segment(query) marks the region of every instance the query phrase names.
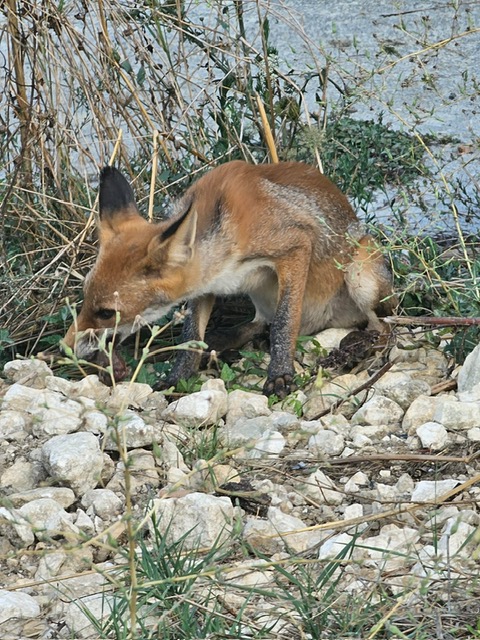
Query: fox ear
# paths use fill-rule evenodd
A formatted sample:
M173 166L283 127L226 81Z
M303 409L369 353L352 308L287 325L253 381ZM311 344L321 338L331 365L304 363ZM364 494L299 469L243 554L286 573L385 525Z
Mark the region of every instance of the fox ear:
M148 247L148 256L151 261L157 264L172 266L180 266L186 264L193 258L198 216L196 211L191 211L189 207L185 213L175 220L152 239Z
M100 219L108 219L118 216L131 215L138 212L135 202L135 198L134 193L129 183L119 170L111 166L105 166L100 173L99 200L99 211Z
M134 193L129 183L119 170L111 166L105 166L100 173L99 195L100 241L102 243L108 241L111 237L117 234L123 222L140 215L136 205Z

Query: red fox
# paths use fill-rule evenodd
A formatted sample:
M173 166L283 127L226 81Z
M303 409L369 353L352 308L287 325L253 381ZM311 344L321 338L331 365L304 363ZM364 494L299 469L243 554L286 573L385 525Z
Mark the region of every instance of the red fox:
M82 358L91 358L98 349L98 336L118 325L115 333L121 341L139 326L159 319L175 304L188 301L183 330L183 340L203 340L216 295L249 294L257 311L253 322L232 333L231 340L238 346L270 324L270 361L264 393L282 398L293 389L293 360L298 335L315 333L324 328L365 326L382 331L380 316L391 312L392 278L383 256L371 237L365 233L346 197L331 181L316 169L303 163L290 162L268 165L252 165L242 161L232 161L211 170L191 186L177 204L172 218L153 225L140 216L130 184L117 169L109 166L101 170L99 200L99 250L95 265L85 279L83 306L63 341ZM183 350L177 357L167 382L168 386L191 376L198 370L201 354ZM120 379L124 374L121 365L115 373Z

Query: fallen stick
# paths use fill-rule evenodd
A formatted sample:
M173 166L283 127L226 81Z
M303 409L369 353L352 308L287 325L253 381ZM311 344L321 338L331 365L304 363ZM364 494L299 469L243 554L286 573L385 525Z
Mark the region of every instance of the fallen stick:
M444 317L434 317L426 316L410 317L388 316L381 319L388 324L407 325L420 325L443 326L475 326L480 325L480 317L473 317L469 318L459 317L452 317L448 316Z

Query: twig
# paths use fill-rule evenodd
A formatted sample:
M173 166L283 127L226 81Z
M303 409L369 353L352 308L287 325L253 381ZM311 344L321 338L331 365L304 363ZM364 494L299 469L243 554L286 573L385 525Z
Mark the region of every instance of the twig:
M157 173L158 159L158 130L155 129L153 133L153 143L152 164L152 168L150 188L149 199L148 214L148 218L149 222L153 222L153 209L154 205L155 185Z
M409 325L421 325L444 326L473 326L480 325L480 317L473 317L469 318L452 316L440 317L421 316L415 317L388 316L381 319L388 324Z
M371 454L373 455L357 456L352 456L325 461L325 465L334 465L366 463L374 461L402 461L425 462L448 462L457 463L459 462L469 464L472 458L476 457L476 453L472 456L460 457L444 455L426 454Z
M437 395L437 394L456 389L457 385L457 380L453 379L449 379L441 382L431 387L431 395Z

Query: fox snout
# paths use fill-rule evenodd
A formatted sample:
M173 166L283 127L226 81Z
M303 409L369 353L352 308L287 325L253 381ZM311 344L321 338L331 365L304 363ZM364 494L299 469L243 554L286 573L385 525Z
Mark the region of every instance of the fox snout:
M91 328L79 329L77 323L72 323L60 345L61 350L65 353L71 349L79 359L91 360L95 357L99 350L104 350L108 348L110 343L115 341L115 335L114 330L108 328L96 329Z

